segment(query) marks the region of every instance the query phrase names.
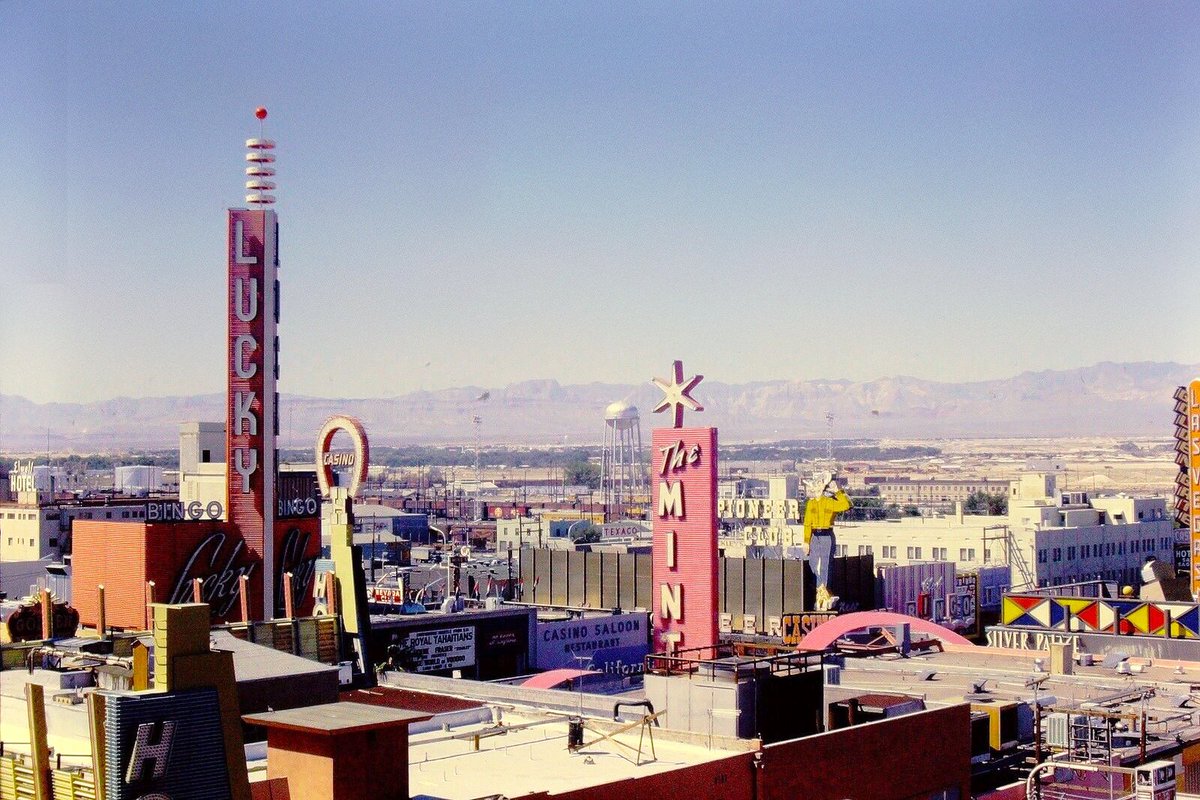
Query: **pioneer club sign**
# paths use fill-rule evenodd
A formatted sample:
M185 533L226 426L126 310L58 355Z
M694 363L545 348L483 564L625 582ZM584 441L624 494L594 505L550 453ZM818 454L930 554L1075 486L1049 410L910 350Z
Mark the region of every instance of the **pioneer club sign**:
M653 587L655 645L659 652L716 645L717 641L717 586L718 562L716 500L717 454L717 430L713 428L683 428L683 409L704 410L689 394L703 378L699 374L684 382L682 363L675 361L673 381L658 378L652 382L664 392L664 399L653 411L673 411L675 426L652 431Z

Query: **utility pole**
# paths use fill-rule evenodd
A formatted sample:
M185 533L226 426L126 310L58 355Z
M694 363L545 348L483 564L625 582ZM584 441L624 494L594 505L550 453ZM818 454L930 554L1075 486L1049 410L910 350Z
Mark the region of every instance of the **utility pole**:
M482 416L476 414L473 418L473 422L475 430L475 443L474 461L475 475L475 493L473 513L473 518L477 521L482 519L481 506L481 467L480 456L481 438Z
M835 417L832 411L826 411L825 418L827 425L827 448L826 455L831 470L834 462L833 455L833 429Z

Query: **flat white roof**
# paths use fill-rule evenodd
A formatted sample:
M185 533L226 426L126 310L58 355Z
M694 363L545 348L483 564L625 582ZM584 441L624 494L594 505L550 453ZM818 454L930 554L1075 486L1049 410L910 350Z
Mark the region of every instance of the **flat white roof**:
M447 800L465 800L492 795L518 797L537 792L559 793L678 769L683 767L733 756L745 749L723 749L703 743L685 743L656 727L643 738L640 766L637 753L640 726L635 726L611 740L597 741L614 726L610 721L585 719L584 746L575 752L567 749L568 716L504 710L501 729L490 723L456 727L448 731L437 730L411 736L409 746L409 791L411 798L443 798ZM476 751L474 734L482 734ZM650 735L657 758L652 757Z

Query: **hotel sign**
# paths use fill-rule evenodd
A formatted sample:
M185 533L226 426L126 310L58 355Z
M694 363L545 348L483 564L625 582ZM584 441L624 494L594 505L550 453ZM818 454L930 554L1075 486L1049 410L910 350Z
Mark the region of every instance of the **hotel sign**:
M19 460L14 461L9 476L10 490L13 494L36 491L36 482L34 470L34 461L32 459L23 461Z
M277 219L274 211L233 209L228 212L227 419L227 499L228 519L245 541L249 557L262 560L266 567L258 572L251 595L254 612L275 616L266 599L275 597L274 543L277 407L276 391L278 343L276 333L278 310L277 281Z
M1190 588L1194 598L1200 590L1200 379L1191 382L1187 388L1186 401L1187 429L1187 451L1184 466L1187 472L1188 502L1188 527L1191 546L1191 575Z
M112 800L184 800L188 798L228 799L232 797L224 747L225 743L217 692L212 687L166 694L151 693L109 694L105 696L104 739L105 779L104 796Z
M689 394L703 376L695 376L685 384L681 362L674 362L674 383L655 378L654 383L664 391L665 398L654 411L674 409L675 427L653 430L651 462L653 529L653 622L655 629L655 649L661 652L715 645L718 639L717 618L718 560L716 498L717 468L717 430L713 428L682 428L683 409L703 410Z

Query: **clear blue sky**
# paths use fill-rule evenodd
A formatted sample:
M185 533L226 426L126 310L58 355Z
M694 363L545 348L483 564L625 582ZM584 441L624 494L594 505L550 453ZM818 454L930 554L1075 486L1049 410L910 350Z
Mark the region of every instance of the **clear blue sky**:
M331 396L386 396L419 389L550 377L565 382L638 382L667 373L672 358L719 381L906 375L959 382L1111 360L1200 361L1195 307L1200 257L1200 4L1192 3L378 3L62 3L8 0L0 11L0 391L44 402L224 390L224 209L241 204L242 140L257 133L253 107L269 107L267 134L278 140L282 263L282 391Z

